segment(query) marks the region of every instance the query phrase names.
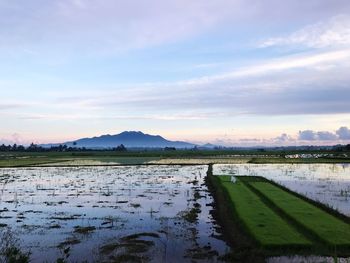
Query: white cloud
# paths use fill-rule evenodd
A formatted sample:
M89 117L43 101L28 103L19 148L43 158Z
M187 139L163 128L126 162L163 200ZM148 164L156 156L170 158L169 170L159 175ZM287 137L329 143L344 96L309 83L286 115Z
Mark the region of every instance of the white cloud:
M89 1L77 0L58 0L46 1L38 0L20 3L6 1L1 1L0 16L0 42L2 46L19 47L24 52L36 53L45 51L39 48L50 47L51 49L64 48L77 52L84 50L99 52L119 52L127 49L142 48L181 40L190 36L194 36L211 29L218 24L222 23L234 13L238 11L245 1L239 0L229 1L225 0L209 1L196 0L192 1L179 0L175 1L143 0L119 1L111 0L99 1L93 0Z
M313 68L319 70L325 70L333 68L335 64L349 61L350 55L350 49L342 49L344 50L330 51L314 54L302 54L289 56L277 59L270 61L263 62L259 64L237 69L226 73L194 79L186 81L180 82L177 84L181 85L185 84L190 85L203 84L212 82L216 81L220 81L229 79L240 78L270 74L274 72L291 70L296 69L308 68Z
M0 42L2 48L9 47L12 51L16 46L18 51L38 55L49 50L62 52L66 50L74 53L82 51L114 53L136 48L141 48L177 42L205 33L230 29L229 32L241 31L242 26L248 25L276 23L293 23L306 17L310 20L321 19L343 12L349 11L350 7L348 1L341 0L325 1L313 1L291 0L287 1L265 0L218 0L212 1L194 0L190 1L182 0L132 0L128 1L108 0L101 1L95 0L38 0L17 2L12 0L1 0L0 5ZM329 33L322 42L326 42L336 37ZM339 25L334 22L334 27Z
M318 133L317 131L317 136L319 140L326 141L334 141L338 140L338 136L335 133L327 131L319 131Z
M141 88L136 88L137 94L130 89L119 90L117 94L109 94L102 97L96 97L91 102L93 106L108 107L129 106L135 109L177 110L185 108L197 111L212 111L221 112L231 116L239 114L320 114L349 112L348 102L350 94L350 86L343 84L350 81L349 70L350 50L342 50L315 54L284 57L275 61L262 63L245 68L222 74L172 83L161 83L149 84ZM337 65L333 67L324 68L320 75L318 66Z
M273 139L273 141L274 141L278 143L285 143L283 144L289 143L295 141L295 139L291 136L285 133L284 133L279 136Z
M282 46L291 45L300 45L309 47L314 48L337 47L342 46L350 46L350 16L346 15L339 15L332 18L325 22L321 22L311 25L305 27L291 34L286 36L269 38L261 43L260 47Z
M350 140L350 130L346 127L340 127L336 132L328 131L321 131L307 130L299 131L298 136L298 140L301 141L329 141L333 143L336 143L340 141L346 140Z
M253 64L249 67L240 68L226 73L176 82L160 83L153 83L123 86L116 84L109 83L106 89L102 84L98 91L93 83L83 91L72 88L69 94L64 91L57 91L41 95L30 101L30 108L10 108L15 105L23 105L20 101L13 101L11 105L3 104L0 108L6 109L6 112L13 112L25 119L73 119L103 118L114 114L121 118L150 118L162 120L171 119L196 119L204 119L227 118L245 114L256 115L329 114L350 113L348 103L350 99L350 74L350 49L343 50L288 56L271 61L267 60ZM185 108L190 114L184 113ZM321 74L319 67L323 67Z
M315 132L312 130L305 130L303 131L299 131L298 138L300 140L310 141L314 141L317 140L317 136L316 132Z
M338 136L340 140L350 140L350 129L346 127L340 127L336 132L336 133Z

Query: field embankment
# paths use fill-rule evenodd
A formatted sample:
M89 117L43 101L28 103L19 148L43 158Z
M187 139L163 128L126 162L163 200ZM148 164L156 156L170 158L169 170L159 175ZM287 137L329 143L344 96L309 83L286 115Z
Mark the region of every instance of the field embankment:
M342 158L338 157L326 158L285 158L285 153L272 151L268 152L216 150L154 150L118 152L114 151L104 151L69 152L0 152L0 167L17 167L40 166L85 166L108 165L135 165L140 164L181 165L197 165L214 163L217 164L231 164L254 163L258 164L277 163L350 163L350 158Z

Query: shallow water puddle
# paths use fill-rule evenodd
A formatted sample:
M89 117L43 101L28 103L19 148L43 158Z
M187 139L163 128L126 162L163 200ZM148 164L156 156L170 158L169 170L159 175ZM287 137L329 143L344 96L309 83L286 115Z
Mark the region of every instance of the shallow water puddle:
M58 258L67 258L71 261L106 261L128 259L133 261L168 262L189 262L193 259L213 262L217 262L217 257L229 251L229 247L222 241L216 238L218 234L210 212L213 200L204 184L207 166L170 166L143 166L101 167L9 168L0 170L0 227L0 232L10 227L13 234L18 238L23 249L31 251L31 260L35 262L54 261Z

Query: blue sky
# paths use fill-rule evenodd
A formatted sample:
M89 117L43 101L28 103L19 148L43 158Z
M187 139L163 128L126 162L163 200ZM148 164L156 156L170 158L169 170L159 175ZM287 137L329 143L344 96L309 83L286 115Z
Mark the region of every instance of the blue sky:
M58 142L109 133L114 134L126 130L139 130L173 139L202 143L209 142L227 145L282 145L350 143L350 2L338 0L329 1L225 0L208 1L202 0L184 1L139 0L129 1L107 0L0 0L0 89L2 97L0 104L0 143Z

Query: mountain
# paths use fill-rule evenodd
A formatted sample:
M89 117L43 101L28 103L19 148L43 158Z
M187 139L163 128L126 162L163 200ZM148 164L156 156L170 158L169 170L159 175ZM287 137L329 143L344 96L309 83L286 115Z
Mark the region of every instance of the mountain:
M82 147L99 149L104 148L112 148L122 144L127 148L163 148L167 147L184 148L192 148L196 145L181 141L171 141L164 138L158 135L151 135L143 133L139 131L125 131L121 133L114 135L104 135L97 137L88 138L84 138L73 141L62 143L70 147ZM59 144L47 144L43 147L57 146Z

